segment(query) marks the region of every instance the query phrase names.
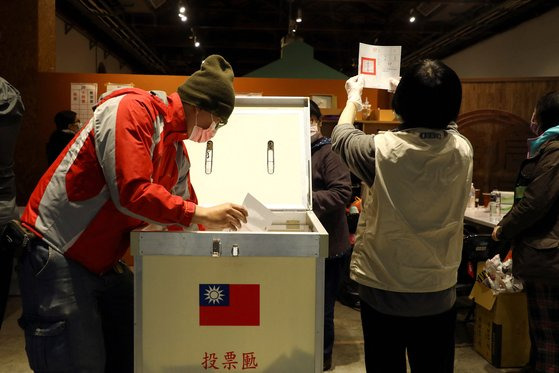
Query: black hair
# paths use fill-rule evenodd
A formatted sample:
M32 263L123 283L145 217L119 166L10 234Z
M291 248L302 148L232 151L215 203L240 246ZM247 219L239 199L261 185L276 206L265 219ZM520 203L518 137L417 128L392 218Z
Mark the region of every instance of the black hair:
M552 127L559 125L559 91L553 91L546 94L539 99L536 105L535 112L536 113L535 118L542 131L544 131Z
M312 100L310 100L310 114L311 116L315 116L318 120L320 120L322 116L319 106Z
M406 127L422 127L442 129L457 118L460 108L462 96L462 89L460 79L454 71L442 62L437 60L422 60L414 65L404 74L399 83L392 100L392 108L402 119Z
M68 110L64 111L61 111L57 113L54 117L54 121L58 130L62 130L67 129L69 125L75 123L77 114L76 112Z

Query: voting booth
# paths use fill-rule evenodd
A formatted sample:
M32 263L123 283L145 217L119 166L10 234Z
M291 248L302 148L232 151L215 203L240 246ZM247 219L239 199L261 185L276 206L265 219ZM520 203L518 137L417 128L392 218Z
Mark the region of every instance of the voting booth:
M312 211L309 118L309 100L302 97L237 97L235 109L228 122L210 142L200 144L186 141L191 163L190 175L201 206L210 206L226 202L242 204L248 192L272 211L272 221L261 231L173 231L152 227L132 232L131 245L134 258L135 284L135 372L201 372L217 370L267 372L322 372L323 338L324 259L327 255L328 235Z

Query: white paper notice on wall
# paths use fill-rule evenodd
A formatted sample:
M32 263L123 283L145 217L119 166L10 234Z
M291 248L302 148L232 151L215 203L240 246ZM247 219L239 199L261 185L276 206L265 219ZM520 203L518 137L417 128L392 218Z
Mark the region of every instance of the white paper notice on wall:
M400 74L401 54L401 46L380 46L361 43L359 45L359 61L358 68L359 74L363 76L365 80L365 88L390 89L389 82L390 78L399 78Z
M107 86L106 92L109 93L115 90L123 88L133 88L135 84L131 83L110 83L110 82L106 84L106 88Z
M70 106L71 110L77 113L77 117L80 119L81 123L85 125L93 115L92 107L97 101L97 83L71 83L71 102Z

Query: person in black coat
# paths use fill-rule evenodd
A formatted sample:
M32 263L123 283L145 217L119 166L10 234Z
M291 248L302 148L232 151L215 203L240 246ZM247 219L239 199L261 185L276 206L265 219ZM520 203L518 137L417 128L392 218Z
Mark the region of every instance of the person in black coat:
M346 207L349 203L352 195L350 173L337 154L332 151L330 138L323 136L321 132L321 112L317 104L310 100L312 181L313 211L329 235L329 254L325 264L324 319L324 370L330 370L332 363L332 352L334 340L334 309L336 296L341 280L342 271L346 262L345 257L349 252L350 247L349 238L349 230L346 217Z
M66 146L73 138L75 134L81 127L80 121L77 117L77 113L73 111L68 110L59 112L54 116L54 121L56 125L56 130L52 133L46 146L47 160L50 166Z
M529 149L528 156L521 165L515 188L515 202L512 208L495 227L492 234L494 240L512 241L513 275L524 282L528 306L528 315L532 348L531 364L534 372L559 372L559 91L551 91L538 100L529 126L537 137L529 139Z

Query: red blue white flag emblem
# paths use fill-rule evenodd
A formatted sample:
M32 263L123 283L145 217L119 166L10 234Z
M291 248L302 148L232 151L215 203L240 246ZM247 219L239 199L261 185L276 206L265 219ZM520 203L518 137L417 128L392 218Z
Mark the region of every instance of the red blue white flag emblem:
M204 326L260 326L260 284L199 284L199 325Z

